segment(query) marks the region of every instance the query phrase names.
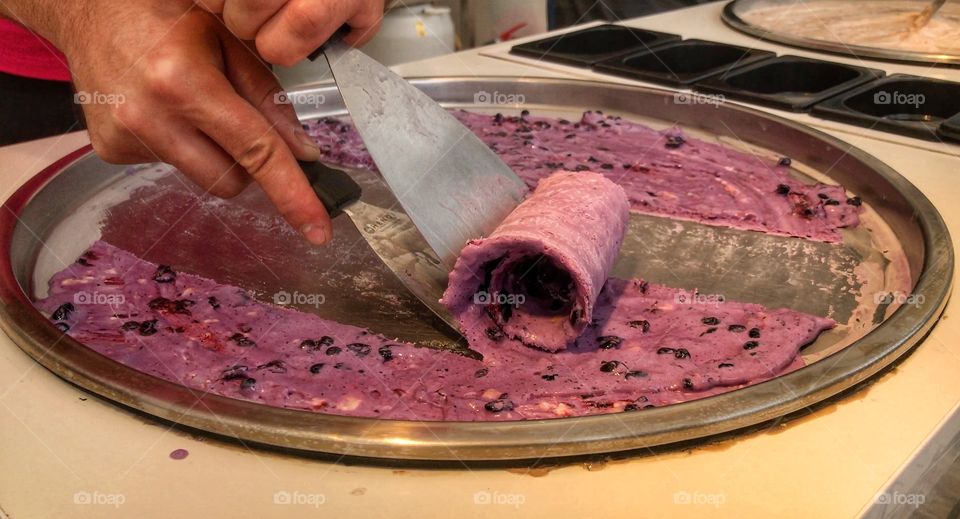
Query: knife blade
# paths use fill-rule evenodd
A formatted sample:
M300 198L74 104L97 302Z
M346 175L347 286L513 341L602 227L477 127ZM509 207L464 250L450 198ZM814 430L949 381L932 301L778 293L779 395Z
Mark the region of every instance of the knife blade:
M300 166L331 218L344 214L349 217L369 246L406 287L449 327L454 334L459 334L459 327L451 315L439 302L445 288L449 270L442 263L406 214L361 201L362 189L346 172L329 167L323 163L298 161Z
M381 174L404 210L448 271L452 268L460 251L468 240L488 235L523 199L528 190L524 183L490 148L439 104L396 74L360 51L335 38L322 48L352 121Z

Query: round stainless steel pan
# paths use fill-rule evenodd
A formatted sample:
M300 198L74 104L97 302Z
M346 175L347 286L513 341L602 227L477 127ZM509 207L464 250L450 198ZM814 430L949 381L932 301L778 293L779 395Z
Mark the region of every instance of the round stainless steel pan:
M752 8L774 6L781 4L786 7L797 5L797 0L732 0L723 8L721 19L732 28L765 41L776 42L795 47L868 59L877 59L887 61L920 64L938 64L953 67L960 67L960 55L945 53L924 52L867 46L794 36L768 27L762 27L746 22L742 15ZM918 12L923 9L923 4L919 2Z
M943 310L952 280L953 258L950 237L938 212L918 190L883 163L857 149L810 128L733 104L692 103L666 91L582 81L494 78L418 78L412 82L446 106L515 113L521 106L492 106L480 102L506 93L534 112L576 117L585 109L601 109L658 127L678 124L695 135L767 157L791 156L799 175L842 184L865 200L862 227L844 232L844 245L823 244L634 214L615 276L641 275L651 281L741 300L829 315L843 324L803 351L807 367L764 383L700 400L632 413L540 421L485 423L393 421L337 416L271 407L199 392L126 368L59 333L31 304L46 293L47 279L100 237L147 259L256 291L266 300L279 291L336 294L336 303L301 309L371 328L379 332L439 347L458 347L455 339L385 270L346 222L338 222L333 247L310 250L294 233L286 231L260 191L252 189L228 203L196 195L182 177L163 164L129 168L105 164L86 147L65 157L27 182L9 198L0 216L0 324L24 351L62 378L117 403L178 424L241 440L298 450L397 460L501 460L570 456L627 450L707 437L761 423L811 405L867 379L908 351L930 330ZM329 84L290 93L303 119L345 113L336 89ZM369 203L389 203L392 197L374 174L355 171ZM879 293L911 294L910 304L881 302Z

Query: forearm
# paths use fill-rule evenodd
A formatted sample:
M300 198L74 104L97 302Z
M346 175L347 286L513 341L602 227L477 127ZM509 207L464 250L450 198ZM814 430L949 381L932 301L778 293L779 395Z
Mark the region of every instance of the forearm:
M0 16L7 18L23 25L45 38L62 50L70 45L69 27L79 27L84 25L84 13L86 9L93 1L78 0L70 0L65 2L56 0L5 0L0 3Z

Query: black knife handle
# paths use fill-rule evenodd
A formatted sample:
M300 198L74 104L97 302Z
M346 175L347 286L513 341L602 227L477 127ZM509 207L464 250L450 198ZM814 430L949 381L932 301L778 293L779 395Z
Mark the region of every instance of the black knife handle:
M312 162L298 161L313 190L321 201L331 218L335 217L342 213L344 208L360 198L362 189L346 172L329 167L320 162Z
M351 30L350 25L344 24L322 45L308 55L308 59L313 62L322 54L325 49L326 45L333 41L339 40L346 36Z

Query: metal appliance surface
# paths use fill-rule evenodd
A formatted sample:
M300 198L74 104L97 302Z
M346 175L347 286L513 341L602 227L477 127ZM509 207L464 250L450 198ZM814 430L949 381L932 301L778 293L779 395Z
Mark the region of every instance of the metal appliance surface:
M751 9L781 5L787 8L797 6L797 0L732 0L722 10L722 19L724 23L739 31L764 40L801 48L868 59L876 59L888 61L921 64L934 64L942 66L960 67L960 55L951 53L926 52L858 45L846 42L822 40L796 36L779 31L775 28L758 26L747 22L743 15ZM924 7L924 2L917 2L919 12ZM909 25L905 23L904 30L909 29Z
M825 334L802 353L807 367L765 383L700 400L634 413L538 421L487 423L391 421L328 415L276 408L198 392L125 368L59 333L30 303L45 294L46 281L99 237L147 259L254 291L265 300L291 304L303 310L435 347L462 348L383 266L348 222L338 225L332 247L312 250L284 223L255 188L229 202L198 196L186 180L163 164L131 168L104 164L87 149L78 150L39 174L11 196L0 216L0 316L7 333L35 360L67 380L121 404L179 424L248 441L299 450L381 458L424 460L501 460L579 455L634 449L710 436L757 424L809 406L864 381L908 351L931 329L946 303L953 271L952 243L939 213L920 192L894 171L862 151L805 126L736 105L677 104L672 92L584 81L494 78L423 78L412 82L446 107L509 112L520 108L475 103L476 92L509 92L524 96L524 109L571 118L586 109L599 109L658 127L681 124L689 133L766 157L790 156L800 175L842 184L865 200L862 227L845 232L843 247L634 214L614 276L631 276L723 297L827 315L845 324ZM356 171L353 176L364 188L364 202L395 211L397 202L375 174ZM303 91L326 96L324 105L297 107L307 119L346 113L334 86L325 85ZM327 294L326 305L293 297L297 294Z

